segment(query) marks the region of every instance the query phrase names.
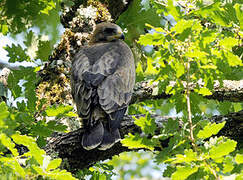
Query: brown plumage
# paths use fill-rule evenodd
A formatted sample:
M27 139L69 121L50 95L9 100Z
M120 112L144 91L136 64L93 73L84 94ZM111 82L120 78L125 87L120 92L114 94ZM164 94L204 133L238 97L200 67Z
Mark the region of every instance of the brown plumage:
M78 115L82 118L85 131L81 143L84 148L88 150L93 149L97 147L101 150L105 150L111 147L116 142L120 140L119 127L131 98L135 80L135 72L134 59L131 50L125 42L121 40L124 36L120 27L112 23L102 23L97 25L90 42L90 46L83 46L75 56L72 65L71 85L72 89L72 95L77 107Z

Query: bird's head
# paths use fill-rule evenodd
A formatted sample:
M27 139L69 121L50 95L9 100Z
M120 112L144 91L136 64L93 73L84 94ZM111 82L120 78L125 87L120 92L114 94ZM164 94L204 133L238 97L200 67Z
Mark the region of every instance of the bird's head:
M97 25L91 37L90 43L105 42L109 42L114 41L118 39L123 39L124 41L124 35L121 28L117 25L113 23L109 23L105 22Z

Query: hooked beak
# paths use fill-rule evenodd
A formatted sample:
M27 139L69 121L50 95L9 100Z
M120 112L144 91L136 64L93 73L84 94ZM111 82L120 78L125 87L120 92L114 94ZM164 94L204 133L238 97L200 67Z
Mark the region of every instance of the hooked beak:
M118 33L112 36L109 36L108 39L108 41L112 41L117 39L121 39L124 40L125 38L124 34L121 32L116 32Z
M118 31L116 35L114 36L118 39L120 39L124 40L125 38L125 37L122 31Z
M123 33L122 33L120 37L120 39L125 40L125 37Z

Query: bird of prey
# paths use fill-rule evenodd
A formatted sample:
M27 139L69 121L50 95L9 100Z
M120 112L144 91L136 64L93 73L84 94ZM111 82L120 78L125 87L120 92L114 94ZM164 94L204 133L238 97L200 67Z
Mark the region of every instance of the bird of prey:
M129 47L124 41L124 36L121 29L118 25L111 23L101 23L96 26L88 46L83 46L75 56L72 64L71 81L72 95L77 108L78 115L82 118L85 131L82 137L81 143L84 149L89 150L96 148L100 150L106 150L120 140L120 134L118 129L123 118L132 95L133 88L135 83L135 68L133 55Z

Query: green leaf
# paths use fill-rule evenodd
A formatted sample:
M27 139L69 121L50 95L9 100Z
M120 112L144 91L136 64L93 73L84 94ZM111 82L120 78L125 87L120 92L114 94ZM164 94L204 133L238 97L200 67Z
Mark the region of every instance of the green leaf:
M208 123L208 125L207 125L202 129L204 130L200 130L197 135L198 139L199 138L205 139L211 137L212 135L216 135L224 126L226 122L223 122L218 124L214 123Z
M145 73L145 75L148 75L146 76L151 75L157 75L159 71L158 68L157 70L155 66L154 68L153 62L154 60L150 57L148 57L147 60L147 67Z
M32 165L32 168L40 175L44 176L45 175L42 168L38 166L34 165Z
M130 149L136 149L143 148L147 149L152 150L154 149L153 144L150 140L144 137L142 137L138 134L132 135L130 132L128 135L127 134L123 140L121 140L121 142L122 144Z
M187 51L185 54L186 56L194 58L206 58L207 53L198 49L195 49L199 47L197 46L195 46L191 51ZM203 42L205 42L204 40Z
M29 153L33 156L40 165L42 165L44 159L43 155L45 154L45 151L39 148L36 143L35 141L36 140L31 137L24 135L15 134L11 136L14 141L18 144L21 144L25 146L29 149L29 150L28 154Z
M141 35L139 39L138 43L145 46L148 45L160 45L164 43L164 35L159 33L155 33L151 34L147 33L146 35Z
M26 47L30 47L32 44L32 42L35 37L35 35L33 31L32 30L30 31L27 33L26 32L25 39L24 43Z
M204 87L199 89L198 93L204 96L208 96L213 94L212 93L208 88Z
M175 67L176 77L179 78L185 73L185 69L184 64L180 63L182 62L176 61L175 63Z
M50 162L47 167L46 170L47 171L53 170L57 168L61 165L62 159L60 158L56 159L55 159L51 161Z
M0 24L0 31L3 35L7 35L8 31L8 25L4 24Z
M73 177L71 173L66 171L67 170L63 170L59 171L54 171L50 174L48 174L48 177L51 177L52 179L59 180L75 180L77 179Z
M15 145L7 135L6 137L6 134L1 133L0 136L0 141L2 144L3 145L8 149L11 151L11 152L15 157L19 155L17 149L16 150Z
M172 164L183 163L189 163L193 161L198 161L197 153L195 151L194 153L192 149L186 149L183 156L183 154L176 154L176 157L172 159L168 159L168 160L164 162L170 162L170 160Z
M199 167L194 166L196 167L186 166L177 166L177 170L172 174L172 180L183 180L185 179L192 174L196 172L197 172L198 168Z
M219 138L219 141L209 150L209 154L212 159L215 159L220 158L234 151L237 143L236 141L228 139Z
M172 15L175 20L178 21L180 18L180 11L179 7L175 7L174 5L174 1L172 0L168 0L167 6L166 10L167 8L168 14Z
M238 56L233 54L234 53L228 52L225 54L228 62L230 66L234 67L235 66L242 66L242 61Z
M235 160L237 164L242 164L243 162L243 154L236 154Z
M228 158L227 156L224 160L223 167L223 173L227 173L231 172L234 168L233 158L228 156Z
M134 122L137 126L141 127L142 131L146 133L144 134L154 134L155 129L156 131L156 126L155 122L153 118L152 119L148 113L145 117L141 117L138 119L135 117L134 116L135 122Z
M242 4L238 4L238 3L234 5L234 10L235 8L236 15L240 24L240 29L243 30L243 15Z
M0 102L0 113L1 111L0 116L0 127L2 127L4 123L3 120L9 116L9 112L7 107L5 103L6 102Z
M55 2L53 1L46 1L49 2L45 4L48 5L42 10L40 12L45 14L49 14L49 11L56 7Z
M71 111L69 111L69 112L65 114L65 116L70 117L78 117L78 114Z
M242 180L243 178L243 171L240 171L242 172L238 175L237 176L235 179L236 180Z
M40 39L38 46L37 57L35 58L40 59L43 61L47 61L49 56L51 55L52 47L52 45L50 41L41 41Z
M36 136L38 136L49 137L52 133L53 132L49 129L45 127L47 126L41 121L38 121L40 122L37 122L37 124L32 126L31 129L32 133Z
M194 23L194 21L192 20L185 20L183 19L178 22L177 23L171 30L172 31L177 31L175 32L179 34L181 33L186 30L186 29L191 28Z
M10 89L15 99L16 98L22 96L23 96L21 88L18 84L20 80L25 80L26 82L22 85L25 87L24 94L27 99L28 99L27 104L28 109L32 111L35 111L36 105L36 101L37 99L35 89L36 89L35 82L38 80L36 75L35 68L30 67L26 67L26 68L23 67L19 70L12 70L8 78L8 86Z
M236 46L239 42L240 41L232 37L227 37L219 41L220 46L224 47L225 49L231 51L232 49L232 47Z
M155 30L155 31L163 33L167 33L166 32L163 28L159 27L155 27L147 23L145 24L147 27L151 27L150 28Z
M53 121L49 121L47 124L47 127L45 127L51 130L54 131L64 132L67 128L67 126L56 121L57 120L51 120Z
M176 119L169 118L167 122L167 123L164 124L164 128L161 129L161 133L166 134L168 134L168 136L171 136L175 134L175 132L176 134L178 129L179 131L179 121L180 120Z
M156 12L155 8L149 4L150 8L145 8L141 2L143 1L141 0L133 0L129 5L127 10L119 16L118 20L115 22L120 25L122 29L126 29L129 31L125 35L128 44L133 44L134 40L135 39L139 38L140 35L144 33L144 28L146 28L145 23L148 23L154 26L160 26L160 22L161 18Z
M26 51L26 49L23 49L18 43L17 47L15 44L12 44L11 48L8 44L4 49L8 52L8 55L7 55L9 58L9 62L13 63L19 61L17 62L29 61L30 61L30 60L29 56L25 53Z
M21 167L19 163L18 163L16 159L15 159L10 163L12 164L12 168L16 171L15 174L19 175L23 178L25 178L26 174L23 167Z
M73 108L74 107L70 106L58 105L60 106L55 107L57 106L48 107L45 111L47 115L47 116L51 117L52 116L56 116L61 115L67 113L73 109Z

